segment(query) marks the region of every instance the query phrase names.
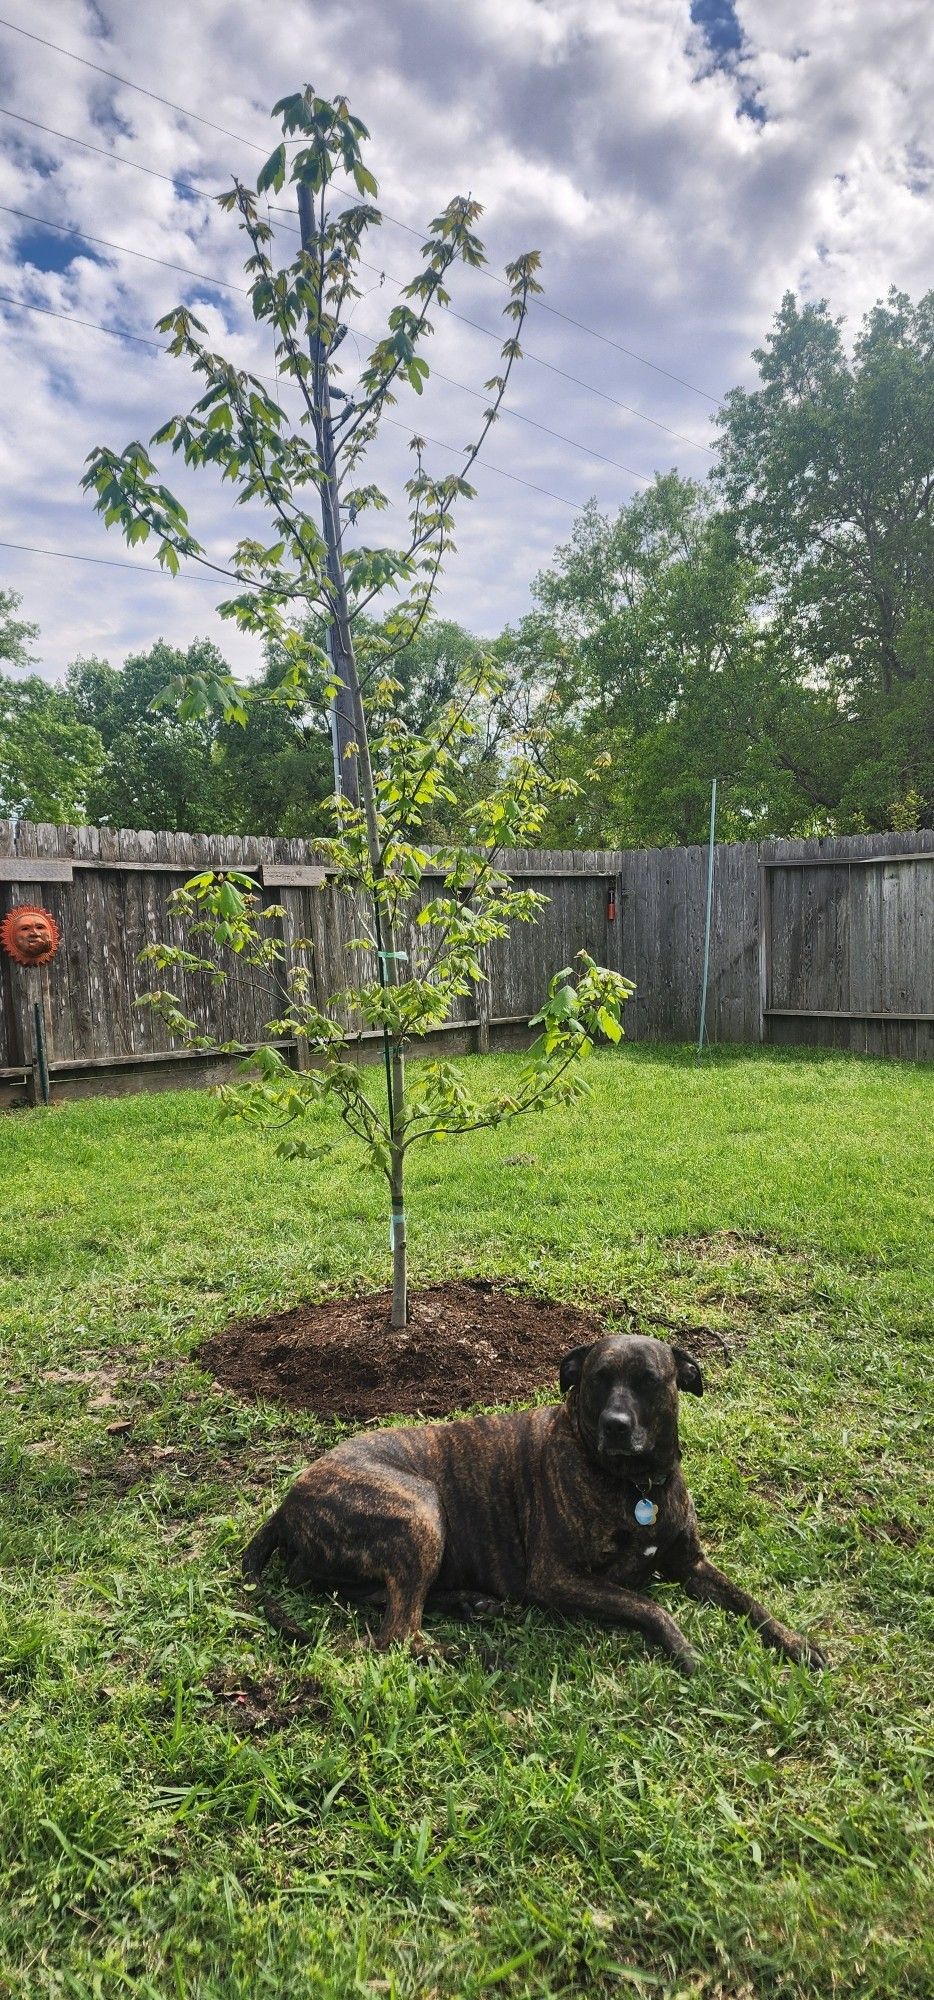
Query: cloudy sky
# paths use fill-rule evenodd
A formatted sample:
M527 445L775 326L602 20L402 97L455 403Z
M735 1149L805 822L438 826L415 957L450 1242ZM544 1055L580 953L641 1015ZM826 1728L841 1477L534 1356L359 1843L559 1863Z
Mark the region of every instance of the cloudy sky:
M411 427L431 437L434 468L450 469L484 406L472 394L495 369L503 294L493 275L520 249L542 250L547 308L532 313L509 409L489 441L443 588L439 608L485 634L524 611L531 582L590 495L614 509L661 467L705 475L717 398L755 373L751 361L785 289L828 300L849 326L893 283L920 295L934 273L930 104L934 95L934 11L929 0L445 0L306 0L260 7L237 0L48 0L0 0L0 394L0 540L106 559L98 566L0 548L0 583L22 592L24 613L41 624L40 671L55 678L78 652L119 660L161 635L181 644L202 633L217 638L241 672L258 665L254 646L216 618L216 584L165 577L106 530L78 489L84 459L92 445L145 437L190 399L184 367L145 343L159 314L186 299L235 358L265 374L273 363L241 293L240 244L233 222L197 194L255 174L274 140L271 103L308 81L325 96L344 91L372 131L370 158L386 213L350 336L361 359L418 254L417 231L455 191L481 199L491 275L466 277L457 288L458 319L441 312L430 358L438 371L420 404L406 391L373 469L390 490L406 475ZM178 483L203 543L222 558L243 522L207 475ZM275 216L283 262L294 252L286 210Z

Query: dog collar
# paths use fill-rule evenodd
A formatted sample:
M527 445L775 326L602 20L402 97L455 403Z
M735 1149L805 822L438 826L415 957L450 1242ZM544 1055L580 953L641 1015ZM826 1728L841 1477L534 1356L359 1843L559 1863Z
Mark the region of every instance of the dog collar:
M662 1475L637 1481L630 1475L623 1475L628 1484L637 1488L638 1495L633 1508L633 1515L638 1525L646 1527L653 1526L658 1518L658 1504L651 1498L652 1488L664 1489L673 1475L673 1469ZM586 1451L587 1447L580 1428L576 1389L572 1389L567 1399L567 1407L573 1430L581 1447Z
M659 1505L652 1497L653 1488L659 1489L661 1493L671 1481L675 1467L666 1473L640 1483L643 1488L634 1506L634 1516L639 1526L653 1526L658 1518Z
M671 1472L655 1478L632 1484L643 1484L643 1490L635 1501L633 1512L637 1524L643 1527L653 1527L658 1519L659 1507L652 1497L652 1487L663 1489L670 1482Z

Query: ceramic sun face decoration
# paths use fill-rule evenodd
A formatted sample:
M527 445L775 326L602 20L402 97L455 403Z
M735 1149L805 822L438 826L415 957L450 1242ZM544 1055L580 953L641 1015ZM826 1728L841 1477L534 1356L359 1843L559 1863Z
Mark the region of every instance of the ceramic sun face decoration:
M54 917L44 908L31 905L17 905L9 911L0 928L0 944L17 963L28 967L43 965L52 959L59 946L60 932Z

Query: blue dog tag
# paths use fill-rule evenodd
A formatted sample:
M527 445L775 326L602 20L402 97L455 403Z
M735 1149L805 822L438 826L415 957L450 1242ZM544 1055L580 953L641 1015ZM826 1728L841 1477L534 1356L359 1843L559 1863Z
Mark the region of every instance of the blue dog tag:
M658 1511L656 1504L648 1496L644 1496L636 1502L634 1510L635 1519L640 1526L652 1526L656 1522Z

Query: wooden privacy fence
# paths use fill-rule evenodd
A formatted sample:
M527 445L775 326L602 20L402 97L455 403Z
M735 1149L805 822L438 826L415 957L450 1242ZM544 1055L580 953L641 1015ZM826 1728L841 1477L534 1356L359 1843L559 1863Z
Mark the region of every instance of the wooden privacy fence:
M165 1087L184 1081L213 1081L229 1071L229 1060L178 1050L155 1015L135 1002L159 977L137 960L144 944L184 938L167 907L172 890L199 869L235 867L253 875L263 903L283 905L282 941L312 938L316 998L323 1002L361 968L348 940L366 929L366 917L311 864L303 841L0 823L0 919L13 904L36 901L49 908L63 932L59 953L47 967L24 970L0 952L0 1104L30 1095L36 1058L35 1008L41 1008L53 1094ZM922 1059L934 1057L934 833L719 845L715 854L707 1029L711 1042L817 1043L860 1052ZM510 853L503 866L550 898L534 926L520 926L488 952L488 980L460 1002L434 1045L452 1050L516 1045L542 1000L548 977L583 948L636 981L636 994L625 1012L629 1039L688 1042L696 1035L703 959L706 848ZM254 1047L283 1004L269 975L232 957L225 985L191 975L170 983L205 1034Z

